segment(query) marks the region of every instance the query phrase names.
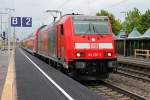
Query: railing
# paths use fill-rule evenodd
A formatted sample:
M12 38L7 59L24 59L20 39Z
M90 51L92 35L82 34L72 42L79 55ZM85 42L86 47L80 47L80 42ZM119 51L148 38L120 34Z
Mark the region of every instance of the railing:
M137 49L135 49L135 57L139 56L143 56L147 58L145 59L149 59L150 57L150 50Z

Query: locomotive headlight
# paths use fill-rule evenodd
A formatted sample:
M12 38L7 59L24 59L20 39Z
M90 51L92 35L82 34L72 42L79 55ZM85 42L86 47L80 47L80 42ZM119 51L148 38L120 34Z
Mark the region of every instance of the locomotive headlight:
M104 56L107 57L111 57L112 55L112 53L111 52L108 52L104 53Z
M79 57L82 55L80 53L76 53L76 56Z
M85 57L86 56L84 52L77 52L76 55L78 57Z
M106 54L109 56L112 56L112 54L110 53Z
M94 42L96 41L96 38L92 38L91 41Z

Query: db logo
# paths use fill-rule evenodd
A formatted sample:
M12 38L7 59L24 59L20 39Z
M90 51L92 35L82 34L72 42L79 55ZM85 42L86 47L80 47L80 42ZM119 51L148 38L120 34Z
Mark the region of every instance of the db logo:
M94 49L98 49L99 48L99 44L97 43L91 43L91 48Z

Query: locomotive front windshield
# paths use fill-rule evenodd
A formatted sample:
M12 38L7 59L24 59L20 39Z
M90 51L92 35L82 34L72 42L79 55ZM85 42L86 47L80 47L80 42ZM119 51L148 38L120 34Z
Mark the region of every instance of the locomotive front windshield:
M92 18L87 17L83 18L85 17L73 17L73 21L75 34L108 34L110 30L109 31L109 27L108 20L104 18L101 19L97 17L94 18L90 17Z

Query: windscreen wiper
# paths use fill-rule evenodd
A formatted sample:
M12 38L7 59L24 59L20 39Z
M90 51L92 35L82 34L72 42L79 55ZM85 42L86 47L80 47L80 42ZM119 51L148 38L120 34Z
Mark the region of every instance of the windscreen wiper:
M87 29L86 34L89 30L91 33L91 28L89 23L88 31Z
M93 24L91 24L93 27L93 31L102 37L103 37L103 35L99 33Z
M96 34L97 33L99 32L96 30L94 25L92 24L91 25L93 26L93 30Z

